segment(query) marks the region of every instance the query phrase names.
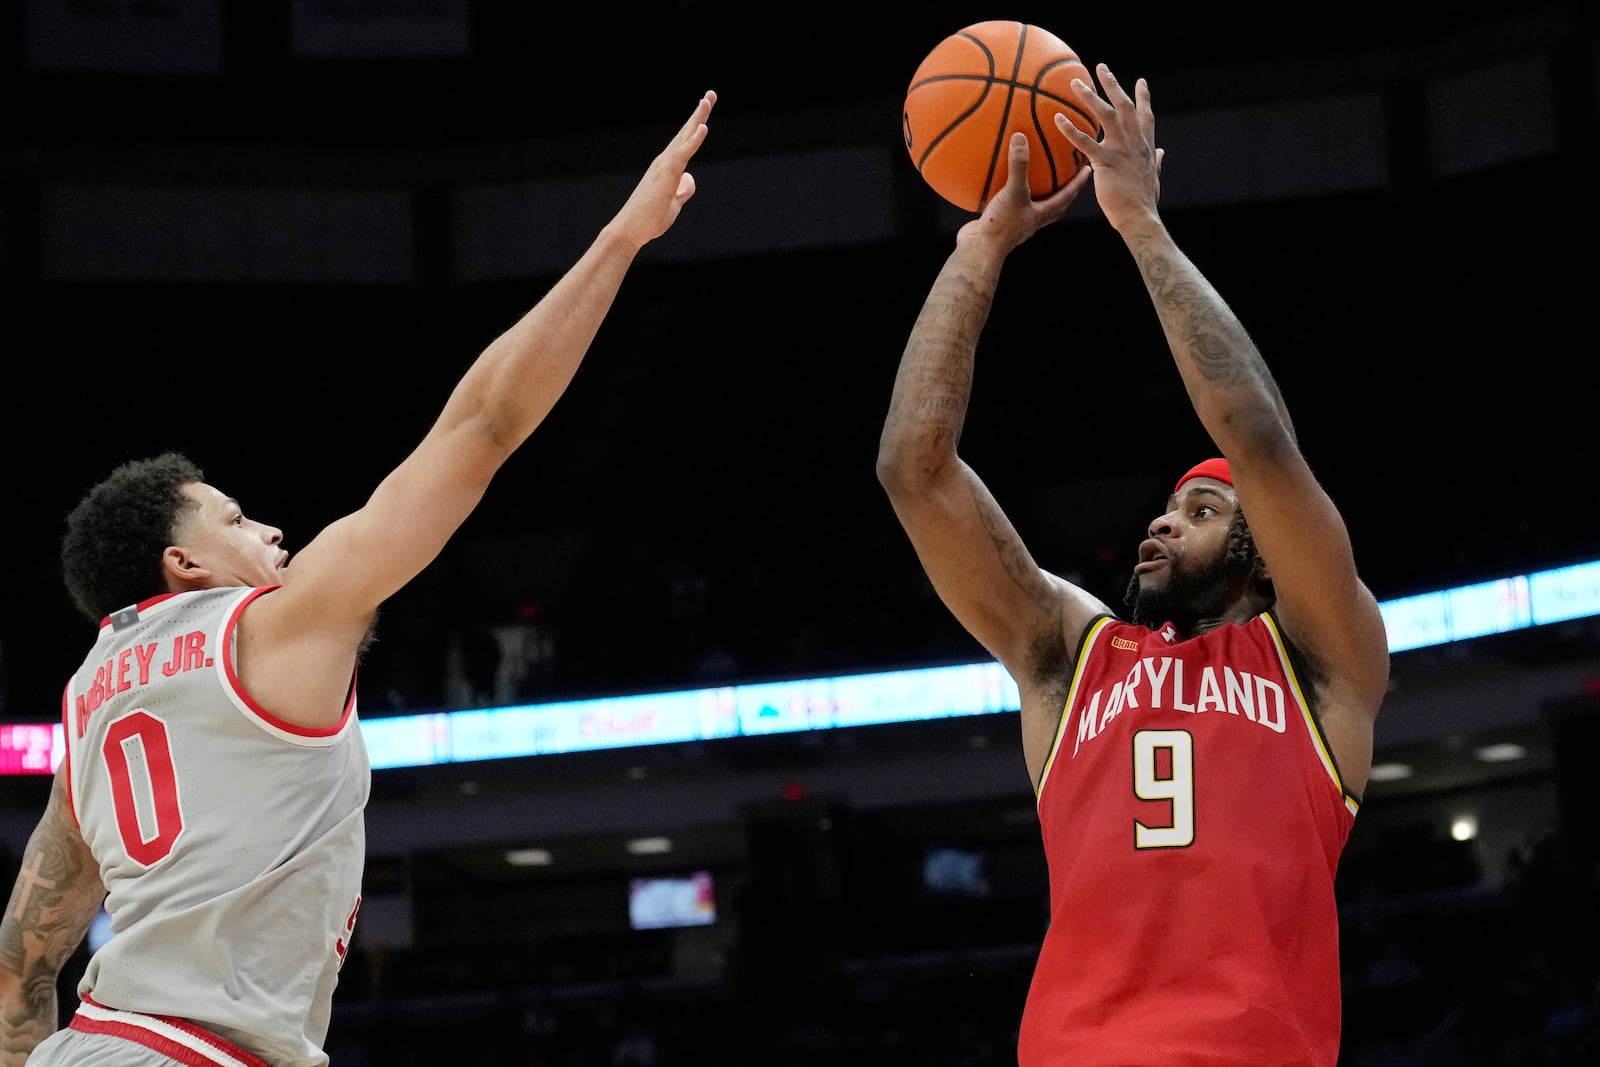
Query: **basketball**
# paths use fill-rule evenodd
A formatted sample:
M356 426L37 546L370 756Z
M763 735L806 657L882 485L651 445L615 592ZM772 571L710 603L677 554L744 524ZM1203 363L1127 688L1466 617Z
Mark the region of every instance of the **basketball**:
M939 42L918 65L906 93L903 116L904 143L918 172L938 195L963 210L978 212L1007 179L1010 134L1021 130L1030 138L1029 185L1034 199L1048 195L1066 184L1084 162L1055 125L1054 115L1062 111L1078 128L1099 137L1098 124L1082 109L1069 87L1075 77L1093 85L1093 76L1074 50L1060 38L1037 26L1005 19L972 24Z

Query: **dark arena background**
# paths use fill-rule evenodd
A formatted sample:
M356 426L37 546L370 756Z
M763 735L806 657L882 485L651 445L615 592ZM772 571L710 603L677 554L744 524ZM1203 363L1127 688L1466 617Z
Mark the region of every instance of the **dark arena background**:
M1594 432L1600 416L1594 313L1600 36L1594 4L1573 2L1056 5L672 3L562 7L472 0L24 0L0 11L0 413L6 478L3 723L49 723L94 630L74 613L59 576L61 522L80 492L121 460L177 447L295 548L365 497L425 432L459 373L579 255L706 88L720 93L684 216L640 258L570 389L437 562L385 609L359 684L368 729L390 718L568 702L579 750L376 769L365 902L334 1005L332 1064L986 1067L1015 1063L1015 1030L1046 916L1046 878L1014 709L946 716L902 693L888 722L839 726L816 704L798 728L662 741L644 703L587 701L975 664L987 659L933 595L873 473L879 432L904 338L961 222L918 177L900 138L900 100L920 57L949 32L992 17L1032 21L1153 91L1168 226L1241 316L1279 380L1310 463L1346 517L1364 578L1385 606L1456 588L1455 627L1396 652L1373 780L1340 869L1348 1067L1485 1067L1600 1063L1594 755L1600 740L1600 543ZM1130 259L1088 197L1011 257L982 343L963 449L1044 565L1118 605L1138 543L1176 473L1207 452ZM48 790L47 774L0 777L0 851L10 878ZM1559 617L1538 614L1545 573L1559 576ZM88 946L61 985L68 1007Z

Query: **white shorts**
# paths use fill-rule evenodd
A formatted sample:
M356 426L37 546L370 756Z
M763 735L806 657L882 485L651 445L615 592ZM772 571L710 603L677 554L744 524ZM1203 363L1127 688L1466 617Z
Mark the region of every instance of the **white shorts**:
M265 1060L186 1020L110 1009L86 999L79 1007L68 1027L51 1035L37 1047L27 1060L28 1067L174 1067L271 1067Z
M68 1029L62 1029L54 1033L37 1047L27 1060L28 1067L172 1067L175 1061L171 1058L135 1042L103 1034L88 1034Z

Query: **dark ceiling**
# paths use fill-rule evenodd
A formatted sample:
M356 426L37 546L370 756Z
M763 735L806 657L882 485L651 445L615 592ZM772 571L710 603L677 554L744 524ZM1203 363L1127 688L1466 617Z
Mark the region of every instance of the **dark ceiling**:
M60 519L79 491L123 455L179 446L295 544L358 502L424 430L465 361L537 295L545 281L464 285L448 276L442 185L457 179L640 167L662 128L707 86L722 93L707 160L837 143L894 142L899 98L915 62L942 36L997 12L958 5L804 4L765 14L746 5L686 2L552 13L546 5L471 3L465 56L364 62L294 58L289 4L222 3L221 68L213 74L132 75L42 69L28 60L26 4L7 7L0 121L0 290L14 322L0 402L13 493L4 535L15 605L1 631L14 720L48 717L85 634L60 588L56 556ZM1585 316L1589 280L1562 252L1594 237L1594 15L1587 4L1383 3L1350 0L1308 13L1260 3L1217 9L1168 1L1128 11L1024 4L1002 14L1050 28L1088 57L1153 79L1159 108L1195 109L1378 86L1401 115L1438 79L1508 57L1547 56L1563 79L1589 72L1589 99L1560 92L1554 153L1425 185L1173 211L1173 226L1251 328L1282 384L1313 465L1345 512L1367 580L1382 598L1594 557L1584 464L1600 402ZM638 268L575 385L439 562L391 605L368 678L377 714L390 679L412 685L464 622L501 619L531 598L558 633L562 670L547 692L665 687L693 680L697 654L722 641L750 676L835 672L977 654L929 592L871 474L878 430L899 345L950 239L944 228L908 225L892 242ZM1139 530L1175 465L1207 447L1160 353L1159 333L1110 236L1090 228L1042 236L1015 257L988 329L964 447L1046 564L1116 601ZM59 184L372 183L385 177L420 192L420 279L401 287L68 282L48 279L37 222L40 204ZM700 634L675 626L672 588L700 581L712 620ZM716 226L714 189L689 208Z
M1590 320L1597 150L1594 5L1466 2L1088 6L837 3L783 6L690 2L592 7L473 2L465 57L361 62L293 58L288 3L221 2L223 61L216 74L138 75L42 70L28 62L25 4L5 5L0 24L0 293L11 327L0 347L0 440L9 490L0 543L13 570L0 627L9 721L47 720L90 634L67 602L56 561L61 518L85 486L124 456L182 447L295 546L363 498L421 434L467 360L537 296L548 278L466 285L448 270L450 184L638 167L703 88L720 91L707 162L843 144L896 144L900 96L919 58L948 32L999 13L1047 27L1093 59L1151 79L1159 111L1238 107L1322 92L1382 91L1399 159L1426 158L1425 97L1436 80L1533 54L1553 64L1558 135L1552 152L1466 174L1315 197L1174 209L1168 220L1251 329L1283 387L1309 458L1345 515L1365 577L1380 599L1599 557L1590 462L1600 399ZM949 230L914 218L885 242L638 267L574 385L436 564L388 606L362 685L367 714L434 708L447 645L533 599L556 638L556 663L525 699L699 685L706 651L731 652L736 678L790 677L975 658L981 653L932 596L872 474L878 434L900 345L950 241ZM748 821L798 783L824 811L834 784L851 792L863 840L1016 844L1034 859L1037 833L1011 716L377 774L372 818L373 860L455 889L744 862ZM1014 256L986 333L964 448L1045 565L1117 601L1141 529L1178 466L1205 449L1143 296L1110 235L1088 226L1042 235ZM392 186L417 194L419 278L399 285L66 282L49 277L38 218L54 188L93 184ZM1584 625L1396 658L1397 739L1379 754L1412 765L1412 777L1371 787L1379 808L1549 779L1559 757L1535 710L1515 706L1488 727L1462 713L1521 684L1536 704L1551 674L1600 664L1600 633ZM676 850L663 860L622 858L628 827L671 832ZM502 856L514 844L556 851L554 868L510 868ZM31 819L45 782L11 780L3 798ZM1475 747L1515 740L1529 752L1519 764L1484 764ZM708 185L683 222L725 226ZM701 818L694 799L722 792Z

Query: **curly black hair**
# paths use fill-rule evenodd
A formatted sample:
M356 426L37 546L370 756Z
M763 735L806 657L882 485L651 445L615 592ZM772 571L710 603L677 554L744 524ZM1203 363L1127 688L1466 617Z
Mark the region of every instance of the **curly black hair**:
M1260 570L1264 565L1242 509L1237 509L1229 524L1226 557L1229 566L1252 574L1270 598L1272 594L1271 580L1260 577Z
M114 611L166 592L161 560L164 550L173 543L175 529L183 513L198 506L182 489L187 485L204 481L202 470L183 454L169 451L151 458L124 462L88 491L67 516L61 554L65 584L79 610L96 625Z

